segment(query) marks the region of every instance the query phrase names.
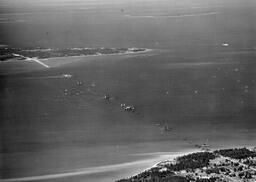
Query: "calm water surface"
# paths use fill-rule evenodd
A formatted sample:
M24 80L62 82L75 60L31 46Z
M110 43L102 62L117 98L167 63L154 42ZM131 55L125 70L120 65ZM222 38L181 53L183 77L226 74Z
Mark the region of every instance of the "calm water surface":
M143 4L126 3L113 6L103 5L92 8L85 6L79 6L48 9L48 13L40 6L41 11L29 11L25 8L14 11L10 9L1 15L0 44L20 47L144 47L158 50L151 53L135 56L108 56L87 61L87 57L78 62L48 69L41 69L39 65L32 63L2 64L0 82L0 112L1 144L0 177L4 179L37 176L45 176L44 181L110 181L131 175L150 166L156 162L165 159L159 152L167 152L171 154L183 151L194 150L194 145L207 142L214 147L226 147L255 145L256 135L255 113L256 90L255 38L255 3L249 2L242 5L238 1L233 4L206 4L196 1L193 7L180 4L178 8L174 8L173 4L164 2L157 6L149 3L148 8L142 9ZM137 108L135 113L124 112L120 107L121 102L133 105ZM64 73L74 75L71 79L53 78ZM106 92L112 96L109 102L102 98ZM170 127L172 131L165 131L164 126ZM22 178L40 181L40 178ZM223 42L230 45L226 47L222 46ZM83 81L80 86L76 81ZM52 174L60 174L56 176L48 176Z

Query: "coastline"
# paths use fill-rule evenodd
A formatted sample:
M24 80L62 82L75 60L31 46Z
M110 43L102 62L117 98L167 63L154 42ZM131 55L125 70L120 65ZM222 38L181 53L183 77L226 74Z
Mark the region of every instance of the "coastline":
M182 156L190 154L197 152L201 152L200 151L199 149L193 149L195 150L189 149L186 150L177 152L163 152L165 154L162 154L158 156L159 160L154 164L150 166L152 167L145 168L130 176L126 177L123 178L128 178L133 177L137 175L142 172L144 172L156 167L162 163L168 162L172 162L175 161L176 158ZM144 154L141 155L152 155L150 154L152 153L146 153ZM162 152L158 152L161 153L162 153ZM152 154L153 155L154 155L154 153ZM156 152L155 154L157 154Z
M89 62L91 59L100 58L104 58L112 56L120 56L135 55L145 54L154 50L152 49L145 49L145 51L133 52L118 53L108 54L104 54L86 55L73 56L59 57L53 57L45 59L39 59L40 61L45 63L51 67L57 67L66 64L68 64L80 61L83 59L87 59ZM69 60L66 60L67 59Z
M4 61L0 61L0 63L4 63L8 64L9 63L13 63L18 62L16 63L25 62L33 62L38 63L41 67L48 68L54 67L75 62L85 58L87 59L94 58L104 58L107 56L115 56L132 55L136 55L145 54L154 50L152 49L144 48L140 48L138 49L144 49L139 51L134 51L132 50L136 48L128 48L128 50L124 52L115 53L105 54L98 53L90 55L84 55L66 56L54 57L46 58L30 57L26 57L22 55L17 54L13 54L16 56L13 58L11 58ZM19 61L19 58L23 58L21 59ZM65 59L68 59L66 62Z
M103 56L120 55L135 54L137 54L149 52L153 50L154 49L143 48L141 48L146 50L134 52L130 51L123 52L117 53L104 54L100 54L84 55L68 56L54 57L46 58L45 59L43 58L38 60L46 60L60 58L65 58L70 57L68 58L84 57L92 57Z
M166 162L170 162L174 161L177 157L179 157L195 153L199 152L203 152L203 150L201 150L198 148L199 149L190 150L186 150L178 152L173 152L176 154L169 153L167 152L163 152L167 154L163 155L159 155L162 156L168 156L171 158L168 160L163 160L155 164L149 168L146 169L140 172L146 171L158 166L160 164ZM229 148L246 148L250 150L252 150L256 147L251 145L249 146L241 146L237 145L237 146L219 148L215 147L214 148L210 148L209 152L213 152L217 150ZM136 174L135 174L136 176L139 172Z
M21 59L19 59L19 57L10 58L10 59L4 61L0 61L1 68L0 70L0 74L5 75L30 72L37 70L45 70L71 64L74 63L83 62L87 62L104 59L107 58L114 57L118 58L118 56L122 56L121 58L128 56L133 56L146 55L150 52L153 52L153 49L148 49L146 47L144 51L133 52L131 51L123 53L103 54L87 55L71 56L59 57L43 58L31 57L33 58L27 57L25 57Z
M119 53L108 54L90 55L70 56L64 57L56 57L45 59L40 59L40 61L46 63L50 68L57 67L64 65L65 65L77 62L88 61L93 61L96 59L102 59L107 58L112 56L116 57L117 56L137 56L141 55L146 54L153 51L153 49L147 49L144 51L135 52Z
M130 177L125 177L116 181L117 182L128 182L136 180L144 181L144 180L149 182L154 181L160 181L179 177L181 181L195 181L206 180L206 182L219 181L224 182L225 180L232 181L241 181L238 179L247 179L248 182L253 182L256 178L256 146L248 146L250 147L227 148L225 149L197 150L186 152L181 153L169 156L170 158L167 160L163 160L144 170L135 174Z

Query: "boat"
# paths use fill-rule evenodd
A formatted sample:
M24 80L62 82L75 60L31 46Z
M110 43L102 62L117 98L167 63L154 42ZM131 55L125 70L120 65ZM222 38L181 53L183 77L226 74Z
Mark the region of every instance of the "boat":
M62 74L62 77L67 78L71 78L73 76L69 74Z

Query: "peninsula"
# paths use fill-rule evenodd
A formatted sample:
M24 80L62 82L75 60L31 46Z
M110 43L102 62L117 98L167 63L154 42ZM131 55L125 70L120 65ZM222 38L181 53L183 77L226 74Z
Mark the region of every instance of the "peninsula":
M49 58L58 57L82 56L95 55L102 55L117 54L121 54L134 53L146 51L148 49L142 48L107 48L103 47L99 48L66 48L62 49L56 48L43 48L39 47L35 48L23 48L25 49L20 48L4 47L0 47L0 61L5 61L14 58L22 59L31 58L45 59Z

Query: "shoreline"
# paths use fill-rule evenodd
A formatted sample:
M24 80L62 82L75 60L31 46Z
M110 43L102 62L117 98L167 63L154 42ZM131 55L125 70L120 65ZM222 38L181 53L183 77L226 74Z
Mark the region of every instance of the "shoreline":
M59 58L76 58L91 57L106 56L120 55L124 55L137 54L149 52L153 51L153 49L144 48L142 48L146 50L134 52L131 51L127 51L123 53L122 52L118 53L103 54L99 54L85 55L68 56L55 57L45 58L40 58L38 59L42 61L47 60Z
M137 173L130 176L131 177L133 177L137 175L142 172L147 171L158 166L160 164L164 162L169 162L173 161L178 157L190 154L197 152L200 152L199 148L198 150L193 150L189 149L191 150L184 150L184 151L169 153L171 152L163 152L167 154L165 154L159 155L158 158L160 158L165 157L169 159L162 160L158 162L155 163L155 164L148 168L144 169ZM146 152L145 155L147 154Z
M68 64L79 61L82 59L87 58L87 59L94 58L103 58L107 56L118 56L135 55L145 54L153 51L153 49L143 48L141 48L145 50L141 51L135 51L129 50L125 52L116 53L104 54L83 55L68 56L54 57L46 58L30 57L26 57L22 55L17 54L16 53L14 58L11 58L4 61L0 61L0 64L16 63L28 62L32 62L36 63L41 66L40 67L48 69L53 67L57 67L63 65ZM19 58L23 58L21 59L19 61Z
M195 152L200 150L195 150L187 149L182 151L176 152L161 152L153 153L133 154L130 155L138 155L145 156L149 155L152 157L137 160L129 162L115 164L107 165L92 167L78 169L74 169L69 171L64 171L63 173L47 174L31 176L28 176L12 178L1 179L2 182L13 182L30 181L45 180L58 179L71 177L87 175L97 174L108 172L126 170L124 169L129 170L129 168L131 168L142 165L150 165L150 167L145 168L141 168L141 172L148 170L164 161L174 160L177 157ZM139 173L133 173L132 175L130 174L125 175L125 178L129 178L137 175ZM153 163L153 165L151 164L149 163Z
M249 179L248 182L252 182L256 177L256 146L251 146L243 147L239 147L220 149L200 150L200 149L176 154L170 155L168 160L163 160L142 171L139 171L135 174L129 177L123 177L115 182L128 182L136 180L145 180L149 182L153 179L157 181L173 178L181 178L181 181L186 180L196 180L205 179L210 181L214 180L223 180L227 179L232 181L240 178L245 179Z
M57 68L63 66L69 65L73 63L78 63L94 61L111 58L111 56L114 58L125 58L128 56L152 55L153 54L148 52L153 52L154 49L145 49L144 51L134 52L119 53L94 55L83 55L75 56L57 57L53 57L45 59L32 58L26 57L24 59L20 59L20 61L18 57L11 58L7 60L3 61L0 61L1 68L0 71L0 75L9 75L13 74L24 73L39 70L47 70L53 68Z
M63 54L65 53L59 53L63 55L55 56L51 56L44 58L40 58L40 55L27 56L21 53L16 54L16 48L12 48L14 49L13 51L11 47L10 50L7 50L6 54L1 55L3 60L0 61L1 62L7 62L10 60L17 58L17 60L31 60L29 59L46 60L59 58L76 57L91 57L109 55L119 55L136 54L148 52L153 50L152 49L146 48L137 48L133 47L135 48L125 48L128 50L122 51L124 50L119 50L119 48L111 48L109 49L118 50L118 52L108 53L104 53L96 52L92 54L84 54L82 51L79 55L79 53L74 53L78 55L67 55L71 53ZM71 48L66 50L73 51L81 51L89 49L89 50L93 50L93 48L80 48L82 49L75 48ZM45 51L45 49L39 49L37 50L38 54L45 52L56 51L53 49L46 49L48 51ZM27 49L23 50L26 52L34 52L34 50L25 50ZM17 48L17 51L23 51ZM3 57L6 56L6 58Z
M137 56L141 55L146 54L153 51L153 49L145 49L145 51L133 52L120 53L106 54L85 55L74 56L60 57L54 57L46 59L38 59L42 62L46 64L51 68L58 67L63 65L70 64L75 62L90 61L97 59L102 59L113 56Z
M177 158L192 154L198 153L202 153L205 152L199 149L186 149L175 152L165 152L145 153L131 154L129 155L149 156L151 157L128 162L92 167L84 168L69 170L70 171L65 171L62 173L47 174L31 176L28 176L12 178L1 179L1 181L6 182L12 182L31 181L46 180L59 179L79 176L88 175L99 174L103 173L119 171L124 170L128 170L131 168L135 167L135 168L141 165L150 165L148 164L153 163L154 164L149 167L145 168L142 168L135 173L131 174L124 175L122 178L127 180L135 177L142 173L148 172L153 169L156 168L163 168L165 164L170 163L174 163ZM209 153L213 153L217 150L222 150L219 148L212 148L209 152ZM255 150L255 146L247 146L246 149ZM231 148L233 149L240 148L243 146L238 146ZM118 180L120 179L115 179Z

